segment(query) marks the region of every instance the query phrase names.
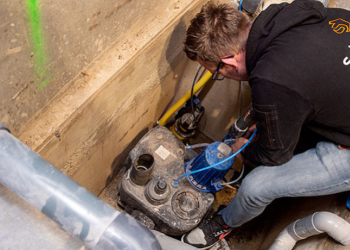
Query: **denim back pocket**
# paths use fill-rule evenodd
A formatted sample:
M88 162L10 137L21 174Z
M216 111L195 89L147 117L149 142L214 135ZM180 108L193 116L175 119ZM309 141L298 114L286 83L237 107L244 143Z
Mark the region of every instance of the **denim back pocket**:
M259 133L259 140L261 144L267 148L275 150L283 149L283 143L280 138L278 119L277 113L274 105L262 105L254 104L254 106L259 123L259 127L266 131L266 133Z

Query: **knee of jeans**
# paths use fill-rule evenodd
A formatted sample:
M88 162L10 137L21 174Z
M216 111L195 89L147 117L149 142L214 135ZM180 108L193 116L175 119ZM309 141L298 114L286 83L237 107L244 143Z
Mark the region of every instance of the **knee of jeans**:
M270 197L267 186L264 186L264 182L259 178L259 174L254 174L252 171L252 173L246 176L243 181L239 189L240 194L242 198L246 200L246 202L251 204L252 205L264 205L269 204L274 199Z

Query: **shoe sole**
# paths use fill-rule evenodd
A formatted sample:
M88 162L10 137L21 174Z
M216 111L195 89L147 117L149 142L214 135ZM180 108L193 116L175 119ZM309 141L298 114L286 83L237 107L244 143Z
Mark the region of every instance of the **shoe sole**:
M194 247L198 249L207 250L214 246L217 242L215 242L215 243L209 246L203 247L205 248L200 248L193 246ZM184 239L185 233L181 238L181 242L186 244L192 246L192 245L185 242L184 243Z

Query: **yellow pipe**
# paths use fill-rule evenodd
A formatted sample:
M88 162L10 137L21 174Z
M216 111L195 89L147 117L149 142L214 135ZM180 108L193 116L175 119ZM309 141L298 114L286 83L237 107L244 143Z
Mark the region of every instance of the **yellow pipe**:
M191 90L190 90L164 114L164 115L157 123L164 126L171 115L181 107L185 102L191 98ZM212 73L208 71L204 74L204 75L195 85L193 90L193 94L194 94L200 90L205 84L208 80L210 80L212 76Z

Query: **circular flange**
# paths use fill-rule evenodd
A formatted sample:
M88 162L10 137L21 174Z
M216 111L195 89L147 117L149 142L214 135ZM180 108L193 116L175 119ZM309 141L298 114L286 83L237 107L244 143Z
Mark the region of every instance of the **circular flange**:
M183 219L194 219L198 216L201 205L201 203L197 196L192 192L189 190L179 190L173 195L172 202L172 206L174 213Z

